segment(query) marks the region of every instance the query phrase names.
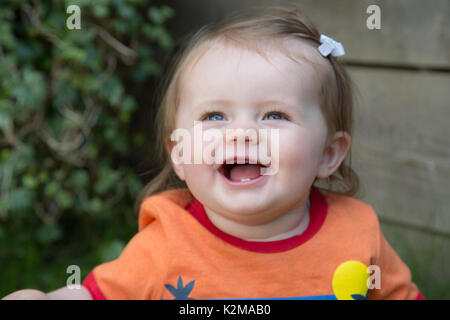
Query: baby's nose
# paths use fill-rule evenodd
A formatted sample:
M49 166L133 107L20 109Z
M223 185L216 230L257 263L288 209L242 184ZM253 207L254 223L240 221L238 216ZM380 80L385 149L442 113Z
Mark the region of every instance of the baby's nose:
M258 126L254 122L250 121L245 122L237 122L229 125L226 130L225 134L226 142L229 143L241 143L258 144L259 142Z

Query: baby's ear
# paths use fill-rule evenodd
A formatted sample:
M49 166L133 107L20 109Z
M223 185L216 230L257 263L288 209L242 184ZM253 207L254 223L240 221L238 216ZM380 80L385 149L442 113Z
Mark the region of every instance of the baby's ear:
M165 145L173 167L175 172L179 178L183 181L185 180L184 169L184 165L182 159L178 150L174 149L175 148L176 148L177 143L173 141L169 138L167 138L165 142Z
M322 157L318 171L316 176L321 179L327 178L333 174L337 170L347 154L349 150L351 143L351 137L347 132L339 131L334 134L334 136L330 139L323 152Z

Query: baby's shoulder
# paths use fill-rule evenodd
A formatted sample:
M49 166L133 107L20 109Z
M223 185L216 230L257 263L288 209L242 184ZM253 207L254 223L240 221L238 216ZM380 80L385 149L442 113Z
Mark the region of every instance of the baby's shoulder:
M366 225L371 225L376 228L380 227L379 226L379 222L377 214L372 206L359 199L354 198L346 195L338 194L329 194L325 196L328 207L328 214L337 216L341 219L347 219L353 223L353 224L357 224L359 222Z

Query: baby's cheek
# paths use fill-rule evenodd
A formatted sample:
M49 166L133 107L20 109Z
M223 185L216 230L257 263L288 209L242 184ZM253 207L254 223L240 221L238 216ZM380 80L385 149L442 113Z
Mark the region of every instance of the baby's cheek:
M280 134L278 153L279 153L279 161L280 165L289 166L295 165L296 166L301 166L306 160L310 159L310 155L311 151L310 145L306 139L301 135L297 133L293 132L291 133L286 133Z
M283 136L280 136L280 149L279 153L280 157L279 166L280 179L287 181L288 185L297 184L296 187L307 185L312 181L313 181L316 174L318 163L317 148L314 144L314 139L311 139L311 135L297 132L298 133L287 134Z
M185 181L190 191L197 197L201 197L207 189L205 186L211 185L211 173L207 170L207 166L201 165L185 165L184 168L185 177Z
M208 178L209 174L210 174L208 166L203 164L190 164L188 165L184 165L184 168L186 179L193 180L201 180L207 178Z
M276 178L278 188L283 197L289 198L298 196L300 190L306 190L313 182L316 175L316 162L310 142L300 136L294 136L287 136L280 138L280 157L278 175Z

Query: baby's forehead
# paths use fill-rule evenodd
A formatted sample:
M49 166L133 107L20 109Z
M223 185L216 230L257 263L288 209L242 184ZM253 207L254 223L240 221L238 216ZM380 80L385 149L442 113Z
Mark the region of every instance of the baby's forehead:
M200 46L191 56L180 77L179 90L178 94L184 102L198 99L206 94L212 94L225 95L245 91L248 96L257 92L269 95L293 95L307 101L316 100L324 83L324 77L331 68L330 63L318 51L314 44L310 41L294 39L240 43L220 40L211 41ZM236 91L231 91L233 87Z
M246 41L239 42L219 39L211 40L201 45L193 52L182 73L181 78L189 77L189 82L193 80L198 70L199 65L203 67L203 72L208 72L212 66L216 69L221 67L228 68L232 65L241 67L243 62L258 66L258 60L262 69L266 68L267 63L271 65L276 69L283 67L285 69L280 71L286 73L297 72L301 69L301 73L308 72L320 82L323 80L323 76L332 71L331 65L327 59L320 55L316 45L311 41L297 38L279 40L269 39L266 41Z

